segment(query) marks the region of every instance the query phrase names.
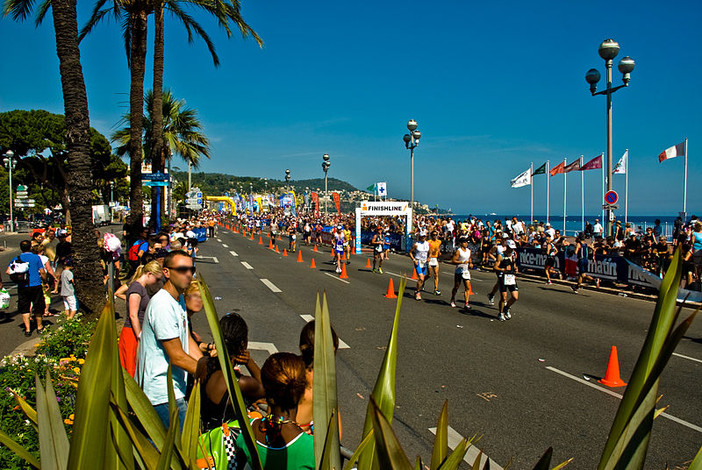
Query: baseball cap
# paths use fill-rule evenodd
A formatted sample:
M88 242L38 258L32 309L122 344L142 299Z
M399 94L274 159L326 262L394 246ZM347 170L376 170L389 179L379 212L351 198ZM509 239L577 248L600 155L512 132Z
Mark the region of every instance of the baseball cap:
M507 244L509 248L515 249L517 248L516 244L513 240L509 240Z
M57 236L59 237L63 237L67 236L67 230L63 229L59 229L57 232Z

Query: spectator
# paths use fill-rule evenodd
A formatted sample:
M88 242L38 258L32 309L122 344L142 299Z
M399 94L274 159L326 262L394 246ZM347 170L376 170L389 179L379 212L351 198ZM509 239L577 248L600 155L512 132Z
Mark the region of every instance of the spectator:
M73 263L70 257L64 261L64 268L61 275L61 289L60 294L62 298L66 315L68 319L73 319L77 312L77 297L75 293L74 274L73 276L72 269Z
M57 232L57 236L59 240L56 246L56 260L57 267L62 267L64 260L71 256L73 251L71 242L67 241L68 234L66 229L59 229Z
M163 271L166 281L162 289L152 296L146 309L137 354L136 379L155 408L157 413L165 425L169 425L167 369L171 364L175 395L181 427L184 421L186 410L185 394L187 385L187 373L196 373L197 361L203 356L190 334L184 304L183 293L190 284L195 270L191 257L183 251L172 251L165 257Z
M21 254L14 259L7 268L6 273L13 277L18 286L18 302L17 307L22 316L25 329L25 336L31 336L30 313L33 313L36 323L36 329L39 334L43 333L42 318L45 309L45 305L42 287L42 280L46 277L46 272L39 256L31 252L31 243L28 239L20 242ZM26 272L26 276L21 274Z

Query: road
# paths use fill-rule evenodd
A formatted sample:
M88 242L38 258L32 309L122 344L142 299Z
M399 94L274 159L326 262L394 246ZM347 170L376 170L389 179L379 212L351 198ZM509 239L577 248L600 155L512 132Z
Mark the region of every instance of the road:
M554 447L554 463L574 457L573 468L595 468L599 458L624 389L609 389L594 382L605 373L611 346L617 345L623 380L629 377L646 334L654 303L587 290L576 296L566 287L520 279L520 301L513 306L513 319L507 322L496 321L497 309L487 304L485 295L495 282L492 274L473 271L473 309L468 315L448 306L453 274L450 265L441 267L441 297L426 293L419 303L407 292L403 301L400 325L394 427L411 460L420 454L426 463L430 458L434 426L444 400L449 399L449 424L458 436L482 436L478 445L500 467L513 460L513 468L530 468L550 445ZM385 275L374 274L365 268L367 254L352 256L347 283L338 279L328 251L313 253L309 247L302 248L304 262L298 264L296 255L282 256L251 240L220 228L217 237L201 244L198 270L211 288L219 314L238 311L249 323L251 352L260 365L271 351L297 351L299 330L313 314L316 292L327 291L333 325L343 343L336 357L344 445L353 449L359 442L368 399L382 360L395 311L395 301L384 298L390 278L397 288L402 273L411 274L409 259L395 254L384 265ZM702 441L702 374L702 325L697 321L682 341L660 380L661 406L670 405L665 416L656 419L646 469L673 468L693 458ZM24 341L17 316L0 329L1 352ZM194 316L194 328L207 338L208 326L204 315ZM8 263L10 254L0 254L0 263ZM318 269L309 269L313 257Z

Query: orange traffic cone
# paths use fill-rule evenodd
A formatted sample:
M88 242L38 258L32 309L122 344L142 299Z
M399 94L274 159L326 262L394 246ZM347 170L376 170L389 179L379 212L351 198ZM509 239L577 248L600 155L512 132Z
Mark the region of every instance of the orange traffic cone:
M345 252L342 252L342 255L341 259L342 261L346 261L347 260Z
M316 269L316 266L314 258L313 257L310 265L310 269Z
M411 279L414 280L418 280L418 275L417 277L416 269L414 269L413 268L412 273Z
M302 258L302 254L300 250L298 253L298 255L297 262L300 263L304 262Z
M288 250L284 248L283 255L281 256L286 257L288 256L287 251Z
M250 234L250 240L254 240L254 235L253 230Z
M368 268L372 268L371 262L369 257L367 260L366 266L364 267Z
M269 240L269 244L268 248L272 250L273 248L273 241L271 240Z
M282 240L281 236L282 235L278 234L278 240Z
M617 387L626 386L627 384L621 379L620 374L619 367L617 350L616 346L612 346L609 358L608 366L605 375L603 379L597 381L609 387Z
M259 239L259 243L257 244L262 245L263 245L262 237L260 235Z
M398 297L397 296L394 292L394 287L392 278L390 278L389 281L387 293L385 295L386 299L387 298L393 299Z
M347 279L349 278L347 272L345 263L342 263L341 266L342 266L342 270L340 274L340 279Z
M315 243L313 250L314 252L318 252L317 247L317 246Z
M275 251L276 253L280 253L279 250L279 249L278 245L275 245Z

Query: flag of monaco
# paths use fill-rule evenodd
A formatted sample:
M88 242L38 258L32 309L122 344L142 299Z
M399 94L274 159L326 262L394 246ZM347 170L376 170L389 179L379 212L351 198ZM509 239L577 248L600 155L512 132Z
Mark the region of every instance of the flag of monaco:
M685 143L684 141L672 147L668 148L659 154L658 159L659 157L659 163L665 160L673 158L680 156L685 156Z

